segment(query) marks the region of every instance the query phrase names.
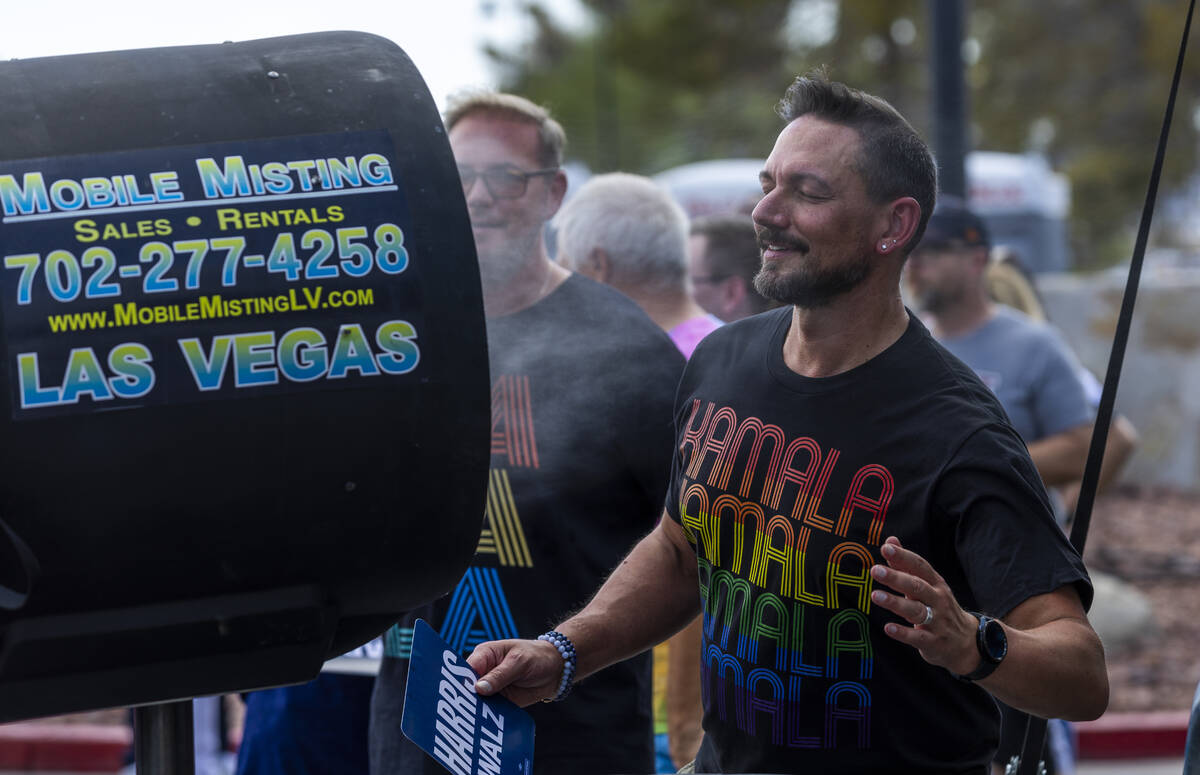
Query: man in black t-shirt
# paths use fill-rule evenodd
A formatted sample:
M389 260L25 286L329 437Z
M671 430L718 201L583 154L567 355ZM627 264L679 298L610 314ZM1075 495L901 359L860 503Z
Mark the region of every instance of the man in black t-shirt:
M755 283L761 294L789 305L719 328L698 347L684 373L676 400L676 447L665 518L613 573L586 608L556 628L574 644L579 678L670 634L701 609L706 620L701 678L705 703L705 738L695 764L696 772L933 773L986 774L999 727L992 695L1027 712L1072 719L1095 718L1106 708L1108 687L1102 647L1085 614L1092 590L1081 560L1055 525L1036 469L997 401L971 371L938 344L902 304L898 286L904 259L918 241L935 200L936 175L929 149L887 102L814 76L798 78L779 105L785 125L760 175L764 196L753 212L764 261ZM507 641L480 645L471 658L481 694L501 691L523 705L556 694L566 659L542 642Z
M489 489L480 542L472 564L452 594L405 616L385 637L385 654L373 697L370 736L371 772L377 775L442 774L442 766L402 736L401 721L413 622L423 617L463 657L484 640L538 636L570 611L577 610L634 544L655 526L667 480L672 439L671 404L684 361L669 339L629 298L549 261L542 240L542 228L559 207L565 192L562 129L543 109L518 96L484 93L465 95L451 104L445 122L464 188L478 254L487 327L493 413ZM648 654L628 655L600 672L563 703L529 709L537 725L533 774L582 774L653 770L650 663Z

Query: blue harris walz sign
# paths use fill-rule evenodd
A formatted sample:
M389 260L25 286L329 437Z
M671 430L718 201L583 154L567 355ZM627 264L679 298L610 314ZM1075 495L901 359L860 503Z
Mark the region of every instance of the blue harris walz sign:
M424 620L417 620L414 629L403 715L401 725L405 735L455 775L530 775L533 757L534 725L528 714L504 697L479 697L473 688L477 677L472 668L443 641Z

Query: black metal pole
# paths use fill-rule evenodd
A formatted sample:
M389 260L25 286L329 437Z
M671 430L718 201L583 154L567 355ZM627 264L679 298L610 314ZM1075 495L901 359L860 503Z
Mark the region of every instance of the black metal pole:
M938 163L940 192L966 198L965 156L967 151L967 102L962 54L966 0L928 0L932 33L930 51L933 88L933 120L934 150Z
M188 700L144 706L134 708L134 750L137 775L195 775L193 715L192 700Z

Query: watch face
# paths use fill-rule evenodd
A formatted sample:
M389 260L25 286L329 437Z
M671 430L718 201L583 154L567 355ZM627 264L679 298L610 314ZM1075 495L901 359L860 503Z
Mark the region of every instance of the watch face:
M994 619L988 619L982 628L983 632L982 643L987 658L994 663L998 663L1006 656L1007 646L1007 639L1002 625Z

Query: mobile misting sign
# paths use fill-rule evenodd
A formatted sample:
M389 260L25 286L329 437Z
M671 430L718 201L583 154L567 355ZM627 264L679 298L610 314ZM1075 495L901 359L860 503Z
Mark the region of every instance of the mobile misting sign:
M387 131L302 136L0 163L0 302L4 324L5 367L14 420L294 391L376 385L411 374L420 362L421 299L413 258L405 244L408 213Z

